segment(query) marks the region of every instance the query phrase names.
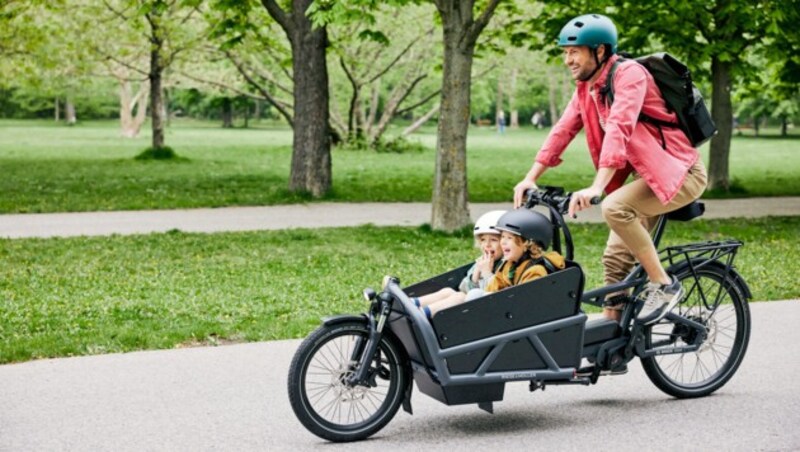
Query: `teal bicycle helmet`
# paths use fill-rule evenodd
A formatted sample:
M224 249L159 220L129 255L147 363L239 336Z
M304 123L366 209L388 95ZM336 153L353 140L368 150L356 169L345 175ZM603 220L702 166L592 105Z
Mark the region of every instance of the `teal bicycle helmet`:
M603 44L608 44L610 48L610 55L616 54L617 50L618 33L615 25L608 17L597 14L587 14L572 19L563 27L559 35L558 46L587 46L592 49L596 49Z

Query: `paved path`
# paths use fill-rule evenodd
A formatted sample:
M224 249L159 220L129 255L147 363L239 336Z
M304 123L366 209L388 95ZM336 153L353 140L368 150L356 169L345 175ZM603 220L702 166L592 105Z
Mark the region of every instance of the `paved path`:
M313 203L307 204L259 207L239 207L169 210L0 215L0 237L12 238L152 233L177 229L188 232L212 232L280 229L301 227L308 228L354 226L366 224L415 226L430 222L431 208L429 203ZM770 215L800 215L800 197L780 197L776 198L751 198L724 200L706 200L706 218L755 217ZM474 219L489 210L510 208L510 203L471 204L471 213ZM599 209L595 208L579 214L578 222L602 222Z
M495 415L485 414L473 405L448 407L414 390L412 401L415 413L412 417L400 411L387 427L370 440L355 444L328 444L307 432L294 417L285 391L289 362L300 341L294 340L45 360L0 366L0 451L307 451L482 450L737 451L800 451L800 361L796 356L796 345L800 340L800 300L751 304L753 326L748 352L738 372L727 385L710 397L678 401L660 392L650 383L637 360L632 363L628 375L605 378L592 387L553 387L530 395L524 382L507 385L504 401L495 405Z

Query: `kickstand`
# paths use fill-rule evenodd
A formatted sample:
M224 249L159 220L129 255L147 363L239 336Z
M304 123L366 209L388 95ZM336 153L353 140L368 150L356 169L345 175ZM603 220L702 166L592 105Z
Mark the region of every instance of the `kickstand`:
M483 410L489 413L489 414L493 414L493 402L478 402L478 407Z

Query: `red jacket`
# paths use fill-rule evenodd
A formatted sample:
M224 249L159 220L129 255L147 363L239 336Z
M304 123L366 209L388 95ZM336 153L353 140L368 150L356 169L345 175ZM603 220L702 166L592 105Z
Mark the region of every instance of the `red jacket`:
M609 110L599 90L605 86L609 69L620 56L614 54L603 68L594 84L578 81L572 98L558 122L551 131L536 157L536 161L548 167L558 166L562 161L560 157L569 143L581 129L585 128L587 143L595 168L613 168L617 170L613 178L606 188L606 193L611 193L623 184L632 171L636 171L646 182L663 204L667 204L675 195L682 185L689 168L699 159L699 154L679 128L663 127L664 149L658 127L648 123L638 122L640 112L659 120L677 123L676 115L669 111L651 74L641 65L633 61L624 62L617 67L614 76L614 102Z

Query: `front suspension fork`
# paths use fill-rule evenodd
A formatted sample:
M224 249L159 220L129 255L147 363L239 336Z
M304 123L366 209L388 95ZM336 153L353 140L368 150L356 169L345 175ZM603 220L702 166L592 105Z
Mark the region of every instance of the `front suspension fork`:
M351 386L362 385L368 385L368 374L371 362L377 352L378 346L382 337L382 332L390 312L390 307L389 303L385 301L381 301L377 316L371 311L368 316L369 336L365 345L361 348L360 343L355 349L354 356L351 357L351 361L357 361L354 373L348 377L346 383ZM359 349L363 349L360 353L359 354Z

